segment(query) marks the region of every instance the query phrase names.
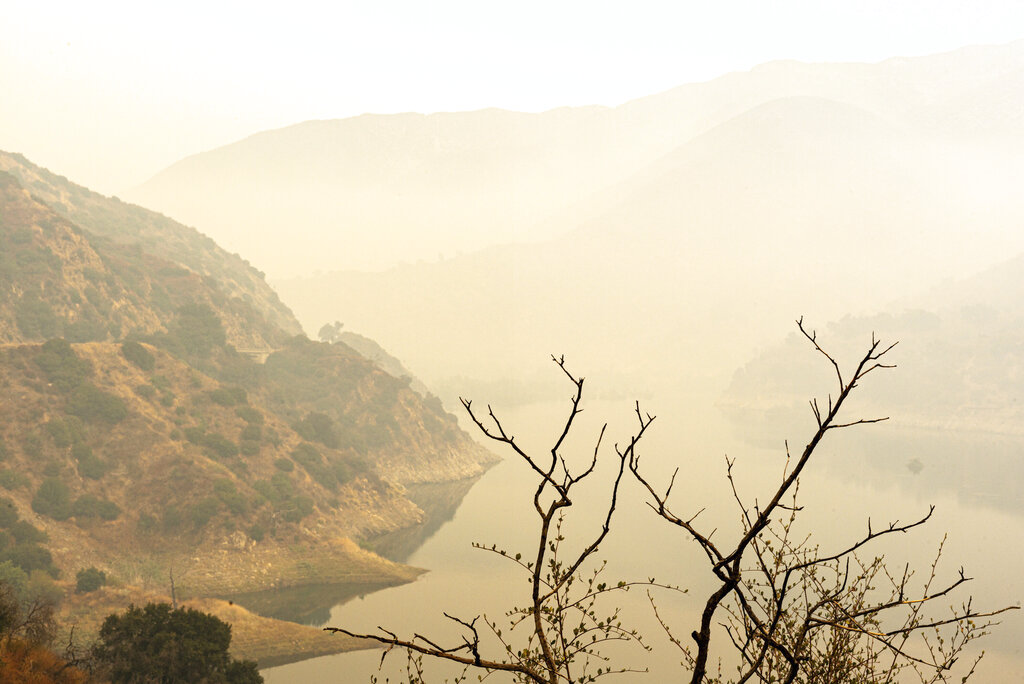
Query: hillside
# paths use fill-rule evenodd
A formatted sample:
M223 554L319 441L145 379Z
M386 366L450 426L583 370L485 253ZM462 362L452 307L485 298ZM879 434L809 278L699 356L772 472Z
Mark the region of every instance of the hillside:
M180 596L212 596L333 582L374 587L413 580L419 571L381 558L357 545L422 522L423 511L406 497L404 483L449 481L479 475L494 457L470 439L435 398L422 396L343 343L328 344L293 335L295 320L255 271L184 226L65 183L23 161L20 172L59 183L30 193L13 173L0 172L0 394L0 562L63 588L82 568L99 567L129 598L166 590L171 576ZM94 214L112 221L100 234L75 220ZM252 637L276 658L289 658L265 635ZM51 188L61 189L64 212L52 209ZM180 262L172 247L192 244Z
M277 327L249 295L228 293L227 283L145 251L140 243L128 245L83 230L25 190L12 174L0 172L0 200L4 209L0 217L0 277L6 285L0 305L0 341L7 343L38 341L61 336L76 342L120 339L129 334L144 335L159 332L183 305L203 305L215 312L224 325L228 341L240 348L273 348L289 335ZM296 325L287 309L289 330Z
M0 171L10 173L32 197L95 238L103 238L112 247L119 247L124 261L141 252L169 266L186 269L197 277L207 279L207 285L214 282L222 295L237 309L250 309L252 319L246 327L256 329L265 334L270 330L279 330L287 335L298 334L300 330L292 314L265 281L263 275L236 254L229 254L205 235L149 210L100 195L33 164L20 155L0 151ZM137 270L144 271L153 264L142 263Z

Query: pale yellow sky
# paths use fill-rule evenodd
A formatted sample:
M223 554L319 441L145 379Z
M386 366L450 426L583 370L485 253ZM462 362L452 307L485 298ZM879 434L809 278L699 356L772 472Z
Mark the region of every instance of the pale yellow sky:
M947 0L653 2L437 0L430 2L173 2L44 2L11 2L0 29L0 149L22 152L34 161L102 192L115 193L131 188L181 157L225 144L257 131L317 118L341 118L366 112L447 111L497 107L533 112L564 105L614 104L689 82L706 79L775 59L814 61L877 61L890 56L929 54L972 44L1006 43L1024 36L1024 4L1016 0L954 2Z

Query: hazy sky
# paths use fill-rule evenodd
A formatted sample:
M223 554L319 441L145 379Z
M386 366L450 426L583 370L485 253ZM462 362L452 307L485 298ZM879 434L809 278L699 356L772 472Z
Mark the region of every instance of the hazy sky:
M812 61L877 61L890 56L928 54L972 44L1006 43L1024 36L1024 2L923 0L655 2L434 0L423 2L378 0L374 2L194 2L58 2L15 0L6 4L0 29L0 149L23 152L33 161L107 194L130 188L181 157L231 142L256 131L319 118L340 118L370 112L467 110L493 106L534 112L563 105L612 104L776 59Z

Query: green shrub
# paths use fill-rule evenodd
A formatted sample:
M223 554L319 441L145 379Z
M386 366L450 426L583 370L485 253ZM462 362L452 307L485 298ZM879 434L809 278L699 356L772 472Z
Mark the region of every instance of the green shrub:
M11 588L16 596L23 599L28 597L27 586L29 577L27 572L18 565L10 560L5 560L0 563L0 584L5 585Z
M108 328L104 320L98 317L94 313L77 321L64 325L64 337L70 342L81 343L79 342L100 341L107 339Z
M70 414L77 416L88 422L102 422L115 425L127 416L127 409L123 401L118 397L99 389L90 383L82 383L72 391L66 410Z
M208 397L216 404L227 407L234 406L238 403L234 395L225 388L218 388L207 393Z
M100 498L90 494L84 494L77 498L72 505L72 514L76 519L85 520L92 518L100 518L106 521L116 520L120 515L120 509L115 503L105 499Z
M29 574L29 579L27 587L28 596L38 600L56 605L64 598L64 589L55 582L49 571L42 569L34 569ZM57 572L54 568L53 572Z
M139 396L147 400L151 400L156 396L157 390L150 384L139 384L134 388L134 392Z
M270 480L260 480L254 483L254 488L276 508L281 504L294 496L294 487L290 479L285 473L280 472L274 474Z
M294 470L294 464L291 460L287 458L282 457L275 460L274 464L276 468L284 472L290 472Z
M264 421L263 415L257 410L249 406L245 405L243 406L238 406L235 410L236 415L237 415L251 425L262 425Z
M289 522L298 522L313 512L314 508L314 503L311 497L303 495L292 497L282 508L284 519Z
M334 423L330 417L322 413L311 412L293 426L296 432L306 440L318 442L330 448L339 448L340 441L334 427Z
M239 452L238 447L235 443L218 433L208 433L204 436L202 445L214 453L213 454L222 459L232 458L238 456Z
M217 498L211 496L203 499L191 507L189 514L191 520L195 528L200 529L206 526L210 520L220 509L221 503Z
M26 338L34 339L54 337L60 333L61 323L50 305L35 294L31 294L23 297L17 304L15 308L15 317L19 329Z
M39 434L34 432L31 432L24 435L22 439L22 450L24 454L34 460L40 459L42 455L43 445L43 441Z
M174 506L169 506L164 509L162 517L162 526L165 531L171 532L180 529L184 521L184 518L180 510Z
M176 318L169 328L168 341L171 348L191 356L208 357L214 348L223 348L226 343L226 334L219 318L207 304L189 304L179 307Z
M3 438L0 434L0 461L3 461L7 459L9 455L9 453Z
M48 538L46 534L27 521L23 520L18 520L10 527L9 532L18 544L29 544L46 542Z
M137 342L133 341L128 341L121 344L121 351L124 357L130 362L139 368L144 371L152 371L155 367L155 357L144 346Z
M151 384L162 392L168 392L171 388L171 383L164 375L154 375L150 380Z
M90 447L84 444L76 444L72 449L72 455L77 462L77 469L80 475L89 479L98 480L102 478L108 471L108 465L101 459L94 454Z
M259 442L262 436L262 429L260 425L256 424L249 424L244 428L243 428L240 435L240 439Z
M0 487L9 490L26 487L30 484L29 478L22 472L11 469L2 469L0 472Z
M84 427L81 421L76 417L70 416L64 419L55 418L47 422L44 427L58 448L65 448L74 444L81 443L85 438Z
M232 514L239 515L244 514L248 509L248 504L244 496L238 492L236 487L233 482L227 479L220 479L214 482L214 492L217 497L228 509Z
M301 465L313 479L322 486L328 489L335 490L338 486L337 478L331 469L327 467L321 454L311 445L307 443L301 443L291 454L292 459Z
M55 478L46 478L40 485L31 503L31 507L35 512L52 518L59 521L67 520L72 515L72 511L69 488L61 481Z
M265 526L259 523L254 523L247 531L249 537L258 542L262 541L265 538L266 530Z
M156 517L148 513L142 513L138 515L137 524L137 529L144 534L149 534L156 530L157 522Z
M244 440L240 443L240 451L243 456L257 456L260 452L260 444L258 441Z
M106 585L107 581L106 574L94 567L90 567L79 571L76 575L76 593L89 593L97 590Z
M51 339L44 343L35 357L35 361L54 388L63 393L71 391L87 378L92 373L92 365L86 360L80 359L75 353L68 342L63 339Z
M204 429L197 426L185 428L183 432L186 439L190 442L197 445L202 445L206 434Z
M56 577L58 572L53 563L52 556L49 551L35 544L21 544L0 551L0 563L8 561L23 569L26 573L30 573L34 570L43 570Z
M7 529L14 525L18 521L19 517L17 510L11 500L5 497L0 497L0 528Z

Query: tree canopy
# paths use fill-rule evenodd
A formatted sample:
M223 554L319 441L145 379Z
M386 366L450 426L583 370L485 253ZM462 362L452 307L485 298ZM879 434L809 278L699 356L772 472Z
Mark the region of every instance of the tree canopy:
M155 604L151 603L142 608L132 605L125 613L107 616L100 631L100 640L93 653L114 684L169 684L179 682L191 682L207 684L255 684L263 681L255 662L232 659L227 651L231 640L231 626L216 617L190 608L175 608L165 603Z

